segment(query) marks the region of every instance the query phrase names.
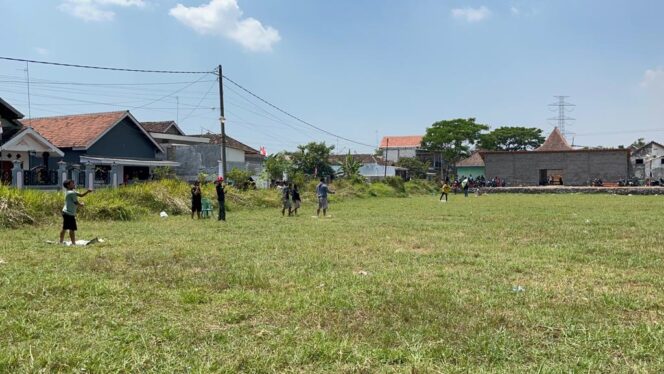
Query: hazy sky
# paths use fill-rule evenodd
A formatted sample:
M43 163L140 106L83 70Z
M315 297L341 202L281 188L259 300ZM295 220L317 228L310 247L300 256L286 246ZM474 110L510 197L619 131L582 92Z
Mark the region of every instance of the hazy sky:
M372 145L383 135L421 134L434 121L469 116L491 126L518 125L539 127L547 133L552 129L550 106L554 95L569 95L576 108L570 116L577 119L568 129L576 145L628 145L638 137L664 142L664 53L662 46L664 1L573 0L529 1L263 0L0 0L2 56L82 64L151 69L210 70L222 63L224 74L266 99L309 122L337 134ZM28 104L25 64L0 60L0 96L31 117L128 109L140 120L178 120L187 133L218 129L218 91L213 75L167 75L108 72L30 65L30 108ZM271 153L316 139L337 145L337 139L298 124L231 87L225 91L228 134L253 146L265 146ZM339 141L339 149L367 152L372 149Z

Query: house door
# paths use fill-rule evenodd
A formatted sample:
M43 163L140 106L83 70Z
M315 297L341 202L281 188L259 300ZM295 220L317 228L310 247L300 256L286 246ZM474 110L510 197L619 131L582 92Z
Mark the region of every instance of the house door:
M12 163L7 161L0 161L0 183L3 184L11 184L12 178Z

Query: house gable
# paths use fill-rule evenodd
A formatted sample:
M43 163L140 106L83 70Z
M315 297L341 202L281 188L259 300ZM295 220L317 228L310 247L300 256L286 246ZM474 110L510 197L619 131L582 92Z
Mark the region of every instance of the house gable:
M129 116L125 117L96 140L87 150L87 155L96 156L128 158L132 158L153 159L161 150L143 129Z

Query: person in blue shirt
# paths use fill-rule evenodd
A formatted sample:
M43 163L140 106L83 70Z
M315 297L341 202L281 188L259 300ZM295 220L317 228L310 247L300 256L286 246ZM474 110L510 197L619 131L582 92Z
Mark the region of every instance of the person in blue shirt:
M316 188L316 192L318 199L318 203L317 216L319 216L322 209L324 217L326 216L326 212L328 208L328 194L334 194L335 192L330 190L325 182L325 178L321 178L319 183Z

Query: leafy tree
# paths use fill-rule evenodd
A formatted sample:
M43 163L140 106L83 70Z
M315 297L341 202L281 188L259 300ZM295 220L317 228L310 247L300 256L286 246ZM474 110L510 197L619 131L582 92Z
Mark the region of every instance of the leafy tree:
M309 176L321 176L325 177L333 175L334 172L330 164L329 159L330 154L334 147L335 146L328 146L323 142L321 143L311 142L305 145L299 145L298 150L290 154L292 161L293 172L301 172Z
M449 169L449 165L454 165L456 162L469 155L469 146L476 143L479 139L482 131L486 131L489 127L483 124L479 124L475 122L475 118L470 118L466 119L458 119L438 121L427 128L426 133L422 140L422 147L432 152L440 152Z
M542 135L542 130L537 128L515 127L508 127L504 126L495 129L488 133L480 135L478 147L487 150L511 151L530 150L538 147L543 143L545 139Z
M238 168L234 168L229 172L227 174L227 178L232 184L234 186L239 189L244 190L248 189L250 184L250 180L251 174L247 171Z
M643 138L639 138L631 144L632 149L633 148L637 148L637 149L642 147L646 145L645 139Z
M349 178L354 178L359 175L359 171L361 167L361 163L354 159L351 155L350 150L342 163L341 168L344 174L344 177Z
M291 163L288 159L285 153L281 152L268 156L265 160L265 169L270 180L278 180L282 179L284 173L287 173L291 167Z
M396 164L396 166L401 167L408 169L409 175L411 178L418 179L422 179L426 178L426 174L430 166L429 162L423 162L415 158L401 158Z

